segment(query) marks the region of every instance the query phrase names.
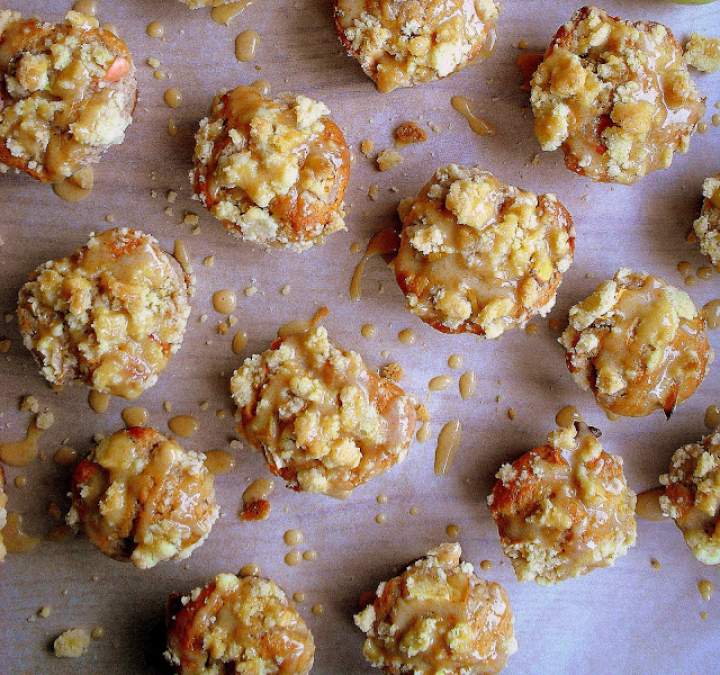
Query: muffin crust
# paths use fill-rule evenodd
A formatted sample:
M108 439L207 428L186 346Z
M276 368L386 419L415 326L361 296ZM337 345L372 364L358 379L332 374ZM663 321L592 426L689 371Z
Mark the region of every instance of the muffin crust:
M511 328L523 327L532 316L547 314L553 306L561 277L573 261L574 231L571 215L553 194L537 195L503 183L487 171L452 164L438 170L414 200L403 201L399 210L402 222L401 244L394 265L397 281L405 295L408 308L436 330L449 333L471 332L494 339Z

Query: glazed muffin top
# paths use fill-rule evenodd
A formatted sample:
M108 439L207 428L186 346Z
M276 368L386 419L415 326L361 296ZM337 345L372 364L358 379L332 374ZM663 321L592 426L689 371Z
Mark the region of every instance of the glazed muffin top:
M497 2L491 0L335 0L336 25L343 45L359 62L364 71L376 84L379 91L388 92L399 87L406 87L442 78L458 70L474 59L492 49L494 42L494 30L499 12Z
M0 9L0 162L23 171L42 181L58 181L71 175L84 165L97 160L107 147L123 142L126 129L130 125L136 97L135 68L126 44L114 34L98 27L98 19L70 10L62 24L45 23L33 18L24 20L18 12Z
M401 202L402 230L400 248L394 263L396 278L405 295L409 309L435 328L444 332L473 332L489 338L497 337L509 329L524 325L535 314L546 314L554 305L556 292L562 276L573 260L574 230L569 213L553 194L538 195L503 183L487 171L452 164L438 170L416 198Z
M350 170L349 151L341 131L329 116L329 109L324 104L304 96L284 96L274 99L267 98L254 87L242 86L214 98L210 117L202 120L197 134L194 158L195 170L190 174L195 194L211 213L225 225L229 232L243 239L267 246L286 247L303 250L323 241L328 234L344 229L343 197Z
M535 134L544 150L554 150L563 146L567 167L594 180L631 184L650 172L670 166L675 151L686 152L692 134L705 109L705 105L689 75L680 47L669 29L658 23L624 21L594 7L586 7L579 10L569 22L559 29L532 79L531 101L535 119Z
M20 291L17 311L19 326L26 347L31 350L40 364L43 376L53 385L62 385L72 380L83 381L96 391L132 399L154 384L174 353L180 348L190 310L188 302L188 282L176 271L170 258L151 236L134 229L116 228L92 236L88 243L68 257L49 261L37 268Z

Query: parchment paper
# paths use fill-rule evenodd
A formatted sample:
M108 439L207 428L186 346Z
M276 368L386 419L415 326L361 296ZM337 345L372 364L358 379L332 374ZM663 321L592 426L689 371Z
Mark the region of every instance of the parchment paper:
M677 156L671 169L648 177L632 188L593 184L564 169L560 153L544 154L538 167L529 163L539 149L532 135L531 113L514 64L521 38L541 51L555 30L577 7L576 2L504 1L497 47L490 60L437 83L380 96L355 62L342 54L331 23L329 2L264 0L247 9L229 28L211 23L207 11L191 12L176 0L100 0L100 19L119 26L139 65L140 99L125 145L110 150L97 170L93 196L81 204L62 203L47 187L15 174L0 177L0 310L13 312L17 291L31 269L86 242L89 232L110 226L103 220L112 213L119 225L135 225L157 236L170 251L176 237L186 240L198 277L198 292L182 349L159 380L137 403L150 409L151 423L166 430L162 401L173 402L173 413L195 413L201 430L184 444L195 449L226 448L234 433L230 418L216 419L215 409L231 410L227 378L242 360L230 352L231 335L218 337L210 301L212 291L225 287L238 289L240 326L249 332L248 354L267 347L281 322L308 317L321 303L332 309L326 326L342 346L358 349L374 366L388 361L379 352L387 349L407 373L401 384L428 404L433 420L433 437L414 445L406 461L343 501L290 492L277 481L267 522L245 524L236 517L242 491L252 479L269 475L259 454L237 452L237 469L216 479L223 514L205 545L187 563L164 563L149 572L104 557L83 537L64 543L44 542L30 555L10 555L0 568L0 673L158 673L158 654L163 649L162 616L167 593L186 590L254 561L289 592L305 591L307 599L300 609L314 633L318 650L314 672L324 675L370 672L361 657L362 634L351 623L358 595L445 539L449 522L461 526L460 541L467 559L475 563L488 557L495 566L483 575L506 584L516 617L519 652L510 659L508 673L629 673L713 672L719 669L717 638L720 619L717 596L705 603L695 589L701 577L719 582L718 572L695 561L672 523L639 522L638 546L609 569L549 589L516 582L508 563L502 561L497 535L484 502L497 467L544 440L558 408L570 402L603 431L604 447L624 457L628 480L638 492L655 484L678 445L699 439L706 405L720 400L717 362L702 387L667 423L661 414L610 423L588 395L576 388L545 319L537 335L513 332L495 341L442 335L403 310L403 299L387 267L378 259L369 264L359 304L349 301L347 287L358 256L349 251L392 220L398 198L415 193L438 165L477 162L503 179L536 191L555 192L575 216L578 250L551 316L564 319L569 306L624 264L664 276L669 282L683 285L674 265L683 258L696 267L706 263L685 236L700 204L700 183L718 170L719 129L694 137L688 156ZM276 91L293 90L325 101L344 130L356 156L347 200L349 232L331 236L326 245L299 256L282 251L267 253L231 238L191 200L187 177L195 125L218 89L266 77ZM16 411L19 396L32 393L55 413L56 423L40 446L49 457L65 438L73 448L86 453L94 433L109 433L122 425L119 413L127 403L115 399L106 415L94 415L81 385L53 394L37 373L13 323L0 325L13 349L0 360L0 440L22 437L27 416ZM65 505L69 471L47 459L23 470L9 469L9 508L25 515L27 531L42 537L51 525L45 509L52 499ZM669 25L679 38L693 29L720 34L720 5L680 6L668 2L605 2L605 8L626 18L656 19ZM382 175L357 151L359 140L372 137L378 150L391 145L391 128L407 118L439 126L427 143L403 149L404 165ZM49 644L61 631L76 626L105 626L107 636L76 661L54 659ZM449 476L432 475L435 436L444 422L458 416L463 424L463 442ZM497 136L480 138L448 104L452 94L468 95L477 111L497 126ZM288 568L283 562L285 529L299 527L318 561ZM451 372L445 362L451 353L461 353L480 381L476 398L462 402L456 388L460 371ZM255 65L236 63L232 42L241 29L259 30L262 40ZM58 21L68 7L66 1L12 0L8 6ZM710 107L720 97L720 77L695 75ZM719 276L689 290L698 305L717 295ZM179 86L184 94L184 107L172 112L161 101L167 86ZM450 372L454 386L431 396L426 393L429 377ZM154 55L173 79L155 81L145 59ZM167 31L163 42L145 36L145 25L159 19ZM185 209L200 213L201 233L179 223ZM174 218L164 215L166 189L179 191ZM401 345L397 331L411 326L418 337L415 346ZM372 340L360 336L360 325L371 320L379 331ZM176 139L165 134L168 117L175 117L181 130ZM27 621L43 604L54 608L49 618ZM11 482L18 473L29 477L29 486L18 490ZM379 183L380 199L366 198L370 183ZM259 292L251 298L241 290L254 282ZM215 254L215 267L200 264L204 256ZM310 613L311 605L322 602L324 615ZM376 513L387 513L387 523L375 524ZM377 505L376 495L386 493L388 505ZM651 556L661 561L661 570L650 567ZM515 421L508 420L506 408L516 408Z

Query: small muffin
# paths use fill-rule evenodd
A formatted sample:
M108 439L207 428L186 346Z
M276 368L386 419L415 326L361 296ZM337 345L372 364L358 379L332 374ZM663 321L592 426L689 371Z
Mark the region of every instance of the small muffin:
M574 228L570 214L553 194L537 195L503 183L487 171L452 164L438 170L415 199L401 203L402 230L399 251L394 263L397 281L405 295L408 308L435 329L447 333L471 332L494 339L509 329L524 326L534 315L546 315L553 307L562 275L571 265L574 248Z
M0 10L0 162L25 172L42 182L58 182L70 176L82 167L97 161L109 147L123 142L125 131L132 121L137 89L133 61L126 44L114 34L98 27L98 19L70 10L62 24L45 23L35 18L23 19L19 13L9 10Z
M495 0L441 0L364 0L360 3L349 0L334 0L336 30L346 51L359 62L363 70L375 83L379 91L385 93L400 87L408 87L445 77L461 69L479 57L487 57L493 48L499 8Z
M694 222L693 229L698 238L702 253L709 257L713 265L720 266L720 173L704 180L702 193L704 197L701 214Z
M668 418L677 405L691 396L703 380L714 357L706 332L704 320L687 294L654 276L621 268L613 278L600 284L591 295L570 309L568 326L558 341L566 348L566 363L578 385L584 390L591 390L598 404L606 411L617 415L635 417L644 416L662 409Z
M624 21L594 7L584 7L577 11L571 20L558 30L531 82L531 102L535 120L535 134L543 150L552 151L562 146L568 169L597 181L631 184L652 171L670 167L675 151L686 152L693 132L704 113L705 105L689 75L680 46L669 29L658 23Z
M581 422L570 427L561 428L549 435L547 444L525 453L511 464L504 464L497 473L497 481L487 501L498 529L504 554L510 559L519 581L531 580L543 585L552 584L590 572L597 568L610 566L636 542L635 505L637 496L627 487L622 458L606 453L594 434Z
M499 672L504 668L507 658L518 650L514 632L514 621L506 591L500 584L485 581L477 577L471 564L461 561L461 546L456 543L445 543L428 552L427 556L416 561L399 575L378 585L374 601L353 617L356 625L367 635L363 648L364 655L370 664L389 673L461 673L474 674Z
M295 608L289 602L284 591L271 580L253 576L242 577L222 572L202 588L196 588L186 596L173 595L169 598L167 610L168 641L165 656L176 673L183 675L201 675L213 673L304 675L310 672L314 659L315 647L312 634Z
M215 502L214 479L205 466L203 454L185 450L178 444L152 428L132 427L117 432L104 439L76 466L72 479L72 506L67 517L68 526L81 526L92 543L106 555L118 560L131 562L140 569L148 569L165 560L183 560L205 541L220 512Z
M3 540L2 529L6 526L7 516L6 506L8 501L6 493L4 492L5 484L5 478L3 469L0 466L0 563L5 559L7 551Z
M665 486L665 494L660 497L660 506L664 515L673 519L683 533L686 542L695 557L701 562L708 565L720 565L720 431L716 430L711 434L704 436L700 442L688 444L675 451L671 460L669 472L660 476L659 483Z
M81 380L96 391L133 399L155 383L172 355L180 348L190 310L188 302L189 280L180 276L154 238L137 230L122 228L108 230L91 238L86 245L68 257L50 261L38 267L19 293L18 320L25 346L32 351L41 367L41 373L51 384L61 386L71 380Z
M191 177L196 198L236 237L268 246L289 247L301 251L323 241L328 234L345 229L343 199L350 173L350 154L341 130L329 116L330 111L324 104L303 96L286 95L276 99L265 98L255 87L241 86L229 92L219 94L213 100L210 117L201 120L196 137L193 171Z
M278 338L267 351L247 358L231 379L231 392L237 407L238 430L252 447L262 450L271 471L284 479L293 490L321 493L344 498L355 488L404 459L413 437L416 418L414 401L391 381L369 370L358 353L337 348L329 341L327 331L323 326L315 326Z

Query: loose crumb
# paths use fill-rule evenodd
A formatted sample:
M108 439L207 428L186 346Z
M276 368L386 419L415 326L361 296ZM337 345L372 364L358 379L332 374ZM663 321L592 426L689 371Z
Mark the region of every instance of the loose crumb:
M421 128L417 122L411 121L404 121L394 129L394 139L396 144L401 145L405 145L425 142L427 139L427 134L424 129Z
M85 654L88 649L90 642L90 635L86 629L80 628L74 628L66 631L56 638L53 644L54 653L57 658L77 658Z
M516 412L514 408L511 407L507 409L507 417L512 421L516 419Z
M189 212L185 212L183 219L183 224L193 226L199 225L199 217L197 214L187 211Z
M375 146L374 142L370 139L365 139L360 142L359 146L360 148L360 152L365 156L369 158L373 151Z
M380 370L380 375L385 378L389 380L397 382L401 380L404 374L402 366L397 362L390 362L390 363L383 365Z
M376 161L378 170L383 171L388 171L394 168L403 162L403 157L396 151L392 149L385 149L378 154Z

